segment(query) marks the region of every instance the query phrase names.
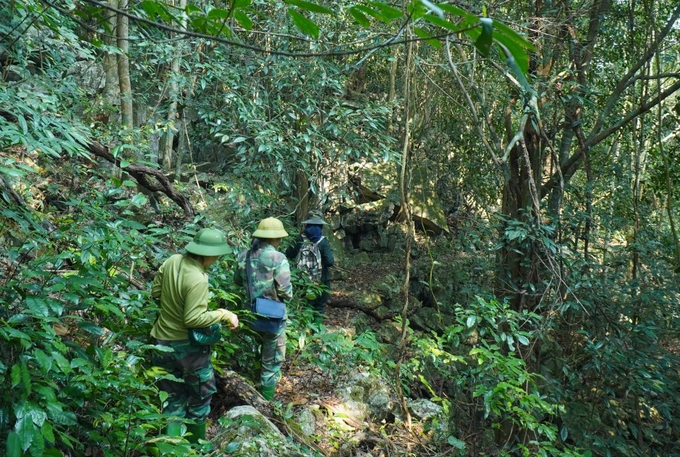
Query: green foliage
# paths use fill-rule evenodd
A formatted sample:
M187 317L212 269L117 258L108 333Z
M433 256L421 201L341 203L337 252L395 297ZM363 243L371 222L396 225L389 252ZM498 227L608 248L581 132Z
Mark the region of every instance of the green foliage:
M422 336L414 338L412 355L402 369L403 380L412 384L411 390L418 385L424 387L428 396L444 405L451 415L451 426L465 436L473 431L460 422L462 417L482 416L476 427L483 429L490 427L496 430L497 436L502 436L504 452L508 455L558 455L569 456L584 455L568 445L559 443L556 421L564 411L564 404L551 401L544 390L541 376L530 371L525 361L536 342L541 319L536 313L512 311L507 304L478 297L475 302L457 308L456 318L443 335ZM434 386L450 386L444 389ZM474 427L474 421L466 426Z
M230 37L236 35L233 24L227 21L232 18L242 27L249 31L255 27L256 21L269 12L271 17L276 9L278 13L285 12L298 32L316 40L321 39L323 21L319 16L346 17L356 25L369 29L372 19L387 25L401 24L406 16L404 11L384 1L373 1L359 5L340 3L334 5L334 10L314 2L299 0L286 0L284 9L277 5L252 4L248 1L231 3L227 9L216 7L203 9L191 4L187 6L185 11L190 29L199 33L219 37L223 35ZM528 69L528 52L534 49L532 44L513 30L497 20L492 20L487 17L478 17L457 6L415 0L404 6L412 20L424 20L432 30L432 36L441 36L442 32L465 35L471 39L476 47L485 57L489 55L492 44L496 44L503 49L502 58L507 57L510 69L519 80L525 80L524 76ZM152 20L177 26L181 23L181 16L162 2L146 0L139 5L142 15ZM424 38L427 33L423 28L419 28ZM350 14L343 14L343 10ZM288 24L281 24L287 28Z
M129 192L135 183L125 178L105 182L97 171L73 164L87 157L83 147L94 124L116 153L131 152L147 158L146 137L174 127L167 119L167 82L178 82L180 105L191 122L191 160L209 162L215 171L232 171L200 197L215 219L232 228L231 240L244 245L255 220L264 215L292 214L292 193L300 171L316 195L350 202L351 192L326 182L373 162L398 162L404 101L389 94L390 82L400 94L404 66L397 48L370 48L400 37L405 17L416 22L415 35L436 47L445 33L475 46L458 48L458 55L421 45L414 54L412 160L426 162L441 195L451 190L449 215L457 233L432 241L436 275L421 275L418 283L437 290L441 310L458 312L444 333L422 336L408 328L411 350L401 373L406 393L433 398L449 411L454 432L448 442L457 450L475 448L457 437L479 436L480 446L495 449L488 430L495 430L503 453L518 455L579 455L571 449L588 448L594 455L678 455L677 278L671 267L675 239L670 224L678 209L664 207L677 196L676 117L666 104L659 107L658 120L642 113L632 129L611 130L611 141L584 145L595 135L624 118L627 107L650 106L642 94L657 94L651 61L639 66L649 73L628 74L652 45L650 38L675 7L674 2L615 3L601 15L607 26L598 37L591 36L591 16L581 3L537 12L529 2L496 6L494 10L468 11L448 3L409 1L405 9L380 1L344 3L236 1L223 5L188 5L184 12L152 0L132 5L132 13L176 28L185 14L191 31L217 36L214 40L186 36L181 47L161 29L132 20L131 55L136 104L155 107L148 125L117 138L115 125L101 125L94 116L115 114L116 109L79 83L84 67L96 68L102 53L118 50L102 45L103 8L63 2L45 4L30 0L3 2L0 8L0 175L29 205L17 208L7 191L2 195L0 279L0 379L7 390L0 402L0 448L10 455L86 455L99 448L104 456L143 454L153 445L165 456L197 453L182 439L150 438L164 425L158 409L162 401L146 368L148 331L156 311L144 288L130 285L130 277L148 281L163 258L181 248L196 225L170 229L168 214L163 224L142 224L145 196ZM503 137L518 126L512 109L516 92L500 81L506 74L479 71L477 56L502 61L526 90L531 43L504 24L526 24L529 8L536 23L568 25L574 43L594 44L576 53L564 52L563 36L534 29L540 73L528 78L541 92L541 145L533 171L554 170L557 161L579 165L572 151L587 152L588 174L564 169L565 186L547 224L535 224L529 212L502 217L500 231L491 230L484 219L515 184L526 192L526 183L508 180L504 167L484 158L489 150L503 150ZM322 330L303 309L293 312L288 351L336 376L338 365L358 364L380 372L392 354L370 332L356 336L307 332ZM254 374L258 362L252 333L225 331L224 343L216 348L216 367ZM237 309L242 291L231 283L232 255L212 270L215 302ZM487 294L494 280L511 296L530 297L543 318L494 301L450 299ZM660 73L677 74L676 37L659 47ZM501 266L511 258L526 275L491 278L493 255ZM401 285L394 276L383 283L382 293L397 302ZM329 50L336 54L309 60L284 58L284 54L320 54ZM314 286L296 281L296 307ZM180 73L166 73L174 56L182 55ZM248 48L218 44L225 37ZM57 197L60 211L54 214L49 197ZM593 54L592 64L571 59Z
M680 380L674 367L677 363L676 341L677 317L669 297L677 296L677 286L667 278L668 270L662 268L658 260L648 262L649 268L635 280L629 280L625 273L626 265L620 265L621 270L617 271L618 259L628 256L624 250L612 250L611 269L605 277L591 278L582 262L570 264L572 275L569 282L576 285L561 310L564 326L556 326L542 344L543 362L542 367L552 398L565 405L561 433L575 442L589 443L595 455L617 455L638 456L654 454L671 455L678 450L674 430L677 419L673 412L677 409L677 390ZM567 325L579 331L566 331Z
M82 132L74 128L72 121L63 118L59 113L61 109L60 101L49 87L45 86L36 87L32 84L12 86L0 92L0 103L3 107L4 115L0 115L0 150L21 145L30 152L39 151L55 158L61 157L62 152L77 156L82 156L85 137ZM36 97L34 91L42 92L40 96Z
M336 164L342 160L357 161L366 158L373 161L386 160L395 157L394 140L385 129L390 110L386 104L368 100L357 103L347 103L345 96L346 70L340 65L330 62L297 61L293 64L277 56L261 58L253 55L235 55L217 47L209 56L210 61L228 62L222 65L202 64L205 72L196 96L195 108L203 122L198 133L207 146L224 152L222 160L233 168L234 174L242 179L242 183L258 184L258 192L267 192L280 195L281 189L288 191L295 186L294 178L296 171L303 171L310 179L311 190L316 193L323 175L337 174ZM237 67L244 58L252 77L244 81ZM215 87L226 87L230 90L221 97L213 97ZM232 183L219 186L232 190ZM225 106L230 114L225 116Z
M83 455L94 447L104 456L134 455L147 445L146 441L162 427L160 404L153 380L147 373L149 352L154 347L146 343L155 309L148 299L148 291L131 289L128 276L138 273L155 271L158 253L157 249L171 233L171 229L142 225L130 220L114 218L103 194L93 188L86 205L81 201L68 201L71 212L54 231L48 231L34 213L22 208L4 209L0 235L9 245L0 293L5 299L0 314L1 361L0 376L7 389L0 403L0 446L10 455L53 455L59 450Z
M376 340L375 334L369 330L358 335L352 335L346 332L325 332L323 328L310 336L307 331L307 326L299 325L294 319L294 324L289 328L288 341L293 353L298 354L297 357L319 367L325 375L332 379L340 375L345 375L346 371L339 368L350 366L360 366L364 369L380 373L387 368L385 358L387 347ZM302 313L302 323L306 319Z

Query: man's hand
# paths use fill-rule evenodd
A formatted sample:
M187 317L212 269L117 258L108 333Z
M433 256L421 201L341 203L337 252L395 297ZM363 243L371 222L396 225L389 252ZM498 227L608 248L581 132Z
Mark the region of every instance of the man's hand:
M229 327L232 331L233 330L237 328L239 324L239 320L237 315L225 309L222 308L218 310L221 312L222 316L221 315L221 320L229 323Z

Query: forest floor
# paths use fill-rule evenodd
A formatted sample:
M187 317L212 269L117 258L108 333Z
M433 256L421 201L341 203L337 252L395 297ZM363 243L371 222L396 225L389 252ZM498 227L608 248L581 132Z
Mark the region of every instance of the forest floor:
M295 407L306 405L312 408L319 408L327 414L326 420L317 420L315 434L318 438L314 444L327 456L362 457L381 457L388 455L382 450L387 446L377 430L381 424L361 424L348 417L343 419L342 414L334 415L334 407L340 403L336 393L338 387L336 381L343 377L330 377L317 366L298 359L288 358L283 368L283 375L278 387L276 399L287 405ZM354 262L345 269L341 280L334 280L323 326L327 332L343 332L354 333L353 320L361 311L356 299L367 293L391 271L401 267L378 262L374 255L370 265ZM362 368L345 366L336 368L348 377ZM344 430L343 437L337 437L337 420L342 422L340 429ZM391 440L390 447L398 446L398 439ZM408 455L406 450L389 455ZM375 268L376 264L381 266L380 271Z
M403 425L389 424L360 423L340 413L336 414L335 407L342 402L337 396L338 382L348 378L362 369L358 366L334 366L334 376L330 376L317 365L293 354L288 354L282 370L282 377L278 385L275 402L280 402L284 409L296 409L304 406L317 412L316 429L308 444L324 455L338 457L383 457L387 455L428 455L424 453L413 454L413 443L417 443L416 430L409 431ZM384 255L378 260L374 255L368 264L354 263L343 268L342 278L333 282L331 295L324 320L325 331L354 333L353 320L361 311L357 298L370 291L389 274L401 269L393 255ZM310 330L307 335L311 344L316 337ZM379 324L372 319L368 319L373 324Z

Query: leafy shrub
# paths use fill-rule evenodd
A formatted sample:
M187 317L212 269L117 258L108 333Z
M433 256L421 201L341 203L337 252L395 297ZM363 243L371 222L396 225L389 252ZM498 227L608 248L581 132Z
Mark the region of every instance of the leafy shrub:
M0 287L3 305L0 311L0 349L0 377L7 389L0 402L0 444L8 456L33 455L61 455L60 450L80 455L128 456L140 451L163 424L157 390L147 372L145 363L153 346L146 343L155 308L148 298L148 291L132 287L129 279L134 273L154 271L159 248L171 232L168 228L146 227L133 221L117 219L106 207L106 199L92 188L91 199L85 205L80 201L68 202L72 209L67 223L49 232L34 213L21 207L3 210L3 237L11 242L2 267L5 272Z
M549 401L542 389L541 376L529 370L525 361L536 338L541 318L534 313L513 311L508 304L477 297L476 301L457 308L456 319L442 335L415 336L413 344L417 350L412 350L410 359L402 371L402 380L424 385L429 396L451 412L450 430L462 435L480 435L479 442L468 443L467 449L478 449L480 445L494 447L493 438L502 449L503 455L560 455L569 456L584 455L559 442L559 428L553 423L565 409L562 404ZM494 430L494 436L483 435L485 430ZM463 423L469 426L465 431Z

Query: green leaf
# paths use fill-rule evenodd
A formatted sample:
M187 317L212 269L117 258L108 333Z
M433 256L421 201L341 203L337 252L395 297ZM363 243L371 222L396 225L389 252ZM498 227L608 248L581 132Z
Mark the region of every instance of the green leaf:
M90 322L84 321L78 323L78 327L87 332L94 335L99 336L103 335L105 332L103 328L96 325Z
M460 25L468 26L477 22L478 17L474 15L463 9L451 4L438 4L437 6L447 13L464 18L464 22Z
M35 316L44 317L49 316L49 310L47 304L44 299L33 297L27 297L25 301L28 308Z
M423 18L434 25L438 26L447 30L457 33L461 30L459 26L451 22L441 18L433 14L425 14Z
M472 315L470 317L469 315L466 321L466 326L469 328L473 327L475 325L476 321L476 316Z
M16 117L21 127L22 131L24 135L28 135L28 127L25 118L22 116L20 115Z
M34 352L34 356L43 374L47 374L51 369L52 361L53 359L50 357L43 351L37 348Z
M302 0L285 0L286 5L287 4L296 6L303 10L311 12L323 14L334 15L335 13L331 10L327 8L317 4L310 2Z
M42 427L47 419L47 413L38 406L32 403L27 403L24 412L24 417L29 417L32 421L37 427Z
M208 19L219 20L224 20L229 18L229 14L226 10L219 8L213 8L208 12L206 16Z
M26 396L30 395L32 388L31 378L31 374L26 363L22 360L21 367L21 379L25 392Z
M356 7L352 7L348 9L348 11L352 16L357 23L363 27L367 28L370 27L370 21L363 12Z
M229 454L235 452L239 448L241 443L237 441L233 441L229 443L224 450L225 453Z
M421 3L427 8L435 14L441 18L444 19L444 10L437 5L433 3L428 0L420 0Z
M21 370L20 365L17 363L12 366L10 374L11 386L11 387L15 387L20 383L21 379Z
M45 449L45 441L43 435L38 428L38 432L33 434L33 441L30 447L30 452L31 456L36 457L43 457Z
M58 405L53 404L49 404L48 408L50 412L50 419L55 423L60 425L64 425L71 426L77 424L77 419L75 413L68 411L64 411L61 407L57 408Z
M384 22L388 22L395 19L401 18L405 15L400 9L390 6L385 3L373 1L374 2L368 2L380 12L380 17L377 18Z
M314 38L317 39L319 34L319 27L315 23L304 16L300 13L292 9L288 9L288 13L292 19L297 29L302 32L302 33Z
M38 430L33 423L31 418L29 416L25 416L18 419L15 424L15 430L18 436L19 441L20 445L22 451L27 451L34 439L34 436Z
M507 335L507 337L506 341L508 345L508 347L510 351L514 351L515 349L514 343L514 339L512 335Z
M140 207L146 204L148 201L147 197L143 194L141 193L137 193L132 197L131 201L136 207Z
M69 361L59 352L53 352L52 356L53 356L54 361L63 374L70 374L73 370L71 369Z
M414 27L414 31L415 35L421 38L424 38L426 43L433 47L437 49L441 49L441 44L438 39L433 38L432 39L430 34L426 31L418 27Z
M16 432L13 431L8 434L7 438L6 449L6 457L21 457L23 452L21 448L21 444L19 436Z
M529 83L525 76L525 74L522 70L513 56L509 56L506 61L506 63L510 69L511 73L513 74L520 84L523 89L528 93L533 93L534 91L533 87Z
M480 52L484 57L488 57L490 52L491 46L493 43L493 20L490 18L480 18L482 29L480 36L476 40L474 45Z
M15 168L1 167L0 168L0 174L4 174L5 176L12 177L22 177L26 175L26 173L22 171Z
M237 9L234 13L234 17L239 24L240 25L246 30L248 30L248 31L252 29L253 23L249 17L242 11Z
M185 8L185 12L187 16L191 16L195 13L203 14L203 10L197 6L192 4L188 4Z
M46 441L52 445L55 441L54 433L53 428L50 422L48 421L49 422L45 422L45 423L41 429L41 433L45 441Z
M359 11L364 14L384 22L387 22L383 16L377 11L364 5L358 5L352 8L356 11Z
M456 449L461 450L465 450L466 446L465 442L453 436L449 436L447 439L448 443Z
M534 50L535 46L525 38L509 27L501 22L494 20L494 27L495 31L494 38L495 42L503 45L514 58L523 74L527 74L529 57L528 51Z
M171 23L175 21L173 16L168 10L163 3L151 0L145 0L139 4L139 7L147 14L149 18L153 20L160 17L163 21Z

